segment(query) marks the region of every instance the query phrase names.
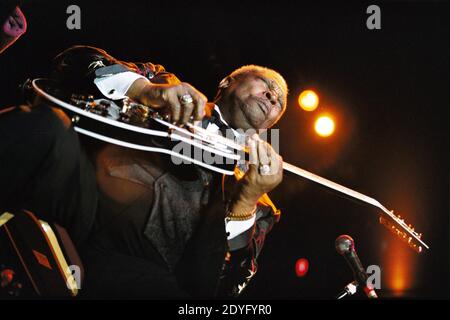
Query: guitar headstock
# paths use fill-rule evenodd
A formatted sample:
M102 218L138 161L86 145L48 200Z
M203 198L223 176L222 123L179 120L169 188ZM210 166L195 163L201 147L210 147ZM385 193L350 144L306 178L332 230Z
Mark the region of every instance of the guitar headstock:
M428 246L423 243L422 238L422 234L415 231L414 227L405 223L404 219L402 219L400 215L397 216L391 211L390 219L382 215L379 219L380 223L386 227L390 231L411 247L414 250L420 254L423 250L424 245L428 250Z

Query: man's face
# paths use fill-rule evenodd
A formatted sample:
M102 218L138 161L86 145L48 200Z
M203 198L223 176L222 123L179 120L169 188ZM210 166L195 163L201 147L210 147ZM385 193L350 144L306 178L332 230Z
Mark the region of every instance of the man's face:
M226 89L227 93L225 98L227 102L229 110L228 118L231 126L237 129L266 129L271 127L281 116L284 111L284 95L279 85L267 75L249 74L240 77L231 82L230 86Z

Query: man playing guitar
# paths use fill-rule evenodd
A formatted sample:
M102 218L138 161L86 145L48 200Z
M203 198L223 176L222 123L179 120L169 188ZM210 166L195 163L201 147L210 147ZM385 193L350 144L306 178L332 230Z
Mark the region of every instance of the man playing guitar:
M0 116L0 131L5 142L2 146L2 189L7 191L0 196L0 208L26 208L57 222L66 227L81 252L87 272L86 287L91 296L133 297L161 297L237 295L256 270L256 259L262 247L265 236L279 216L277 211L269 201L259 200L282 181L282 160L270 146L256 137L249 137L250 156L253 160L241 179L229 179L222 188L222 176L192 165L175 166L167 157L120 147L110 144L80 143L78 135L73 131L70 120L61 110L47 106L31 108L18 108ZM115 59L101 49L78 46L67 50L55 58L52 77L63 87L74 92L103 96L115 100L126 96L156 110L166 110L172 122L182 126L190 120L201 120L210 108L206 107L206 98L190 85L181 82L161 66L148 63L127 63ZM234 129L268 129L280 118L286 107L287 87L282 77L273 70L255 66L249 66L237 70L221 82L211 117L204 120L206 130L216 130L223 126Z

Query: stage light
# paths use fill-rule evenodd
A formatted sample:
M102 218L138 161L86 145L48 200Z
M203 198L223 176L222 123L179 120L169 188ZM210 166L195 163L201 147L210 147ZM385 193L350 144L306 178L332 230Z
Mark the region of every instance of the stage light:
M304 258L301 258L297 260L295 266L295 270L298 277L304 277L307 273L309 269L309 264L308 260Z
M299 95L298 100L298 102L301 108L305 110L306 111L314 111L318 106L319 102L319 98L317 94L314 91L310 90L305 90Z
M327 137L333 134L335 129L335 124L332 118L328 116L320 116L316 121L314 127L317 134L322 137Z

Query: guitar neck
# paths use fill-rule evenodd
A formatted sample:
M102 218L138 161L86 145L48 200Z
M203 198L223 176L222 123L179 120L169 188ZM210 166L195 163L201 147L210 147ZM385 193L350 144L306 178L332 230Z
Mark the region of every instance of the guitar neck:
M378 201L372 198L361 193L351 189L329 180L312 173L288 163L284 162L283 165L283 169L290 172L307 179L339 192L347 195L353 198L361 201L376 207L380 209L384 208Z
M429 246L421 240L421 235L417 233L406 224L402 218L396 216L379 202L375 199L356 191L324 178L305 170L285 162L283 164L283 169L314 182L346 195L352 198L363 202L377 208L382 212L383 218L381 222L403 239L414 249L419 252L422 251L421 246L422 246L429 250Z

